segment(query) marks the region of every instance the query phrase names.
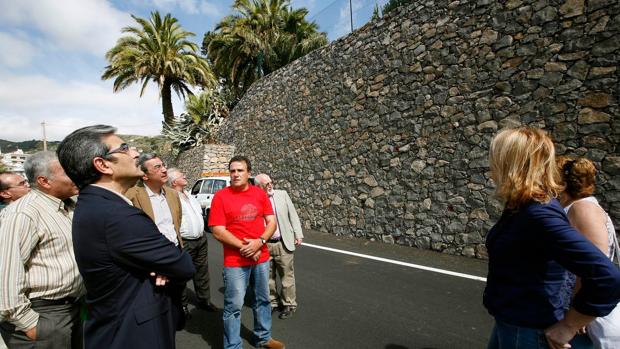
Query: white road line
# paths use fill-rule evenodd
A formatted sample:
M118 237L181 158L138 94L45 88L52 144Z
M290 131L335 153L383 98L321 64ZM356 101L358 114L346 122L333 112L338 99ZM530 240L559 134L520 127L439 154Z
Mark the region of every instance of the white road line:
M416 264L409 263L378 257L357 253L333 248L316 245L304 242L303 245L304 246L315 248L338 253L369 259L393 264L414 268L438 273L470 279L479 281L486 282L486 278L477 276L440 269Z

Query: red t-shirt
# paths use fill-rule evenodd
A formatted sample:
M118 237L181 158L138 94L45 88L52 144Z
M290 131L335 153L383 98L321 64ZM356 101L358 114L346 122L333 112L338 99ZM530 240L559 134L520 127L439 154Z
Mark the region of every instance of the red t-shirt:
M269 198L264 191L250 184L248 189L244 191L236 191L229 187L219 190L215 195L212 201L209 216L208 226L225 226L234 236L243 241L244 238L258 239L265 230L265 216L274 214ZM224 266L229 267L237 267L257 264L269 260L269 253L266 244L262 247L259 260L256 262L250 258L245 258L241 256L239 250L224 244Z

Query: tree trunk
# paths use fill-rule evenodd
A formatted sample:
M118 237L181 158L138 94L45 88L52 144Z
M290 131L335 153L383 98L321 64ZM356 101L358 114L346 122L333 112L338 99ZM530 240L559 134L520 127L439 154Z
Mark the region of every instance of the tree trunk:
M165 79L162 89L161 94L162 102L162 106L164 118L164 123L169 126L172 126L174 120L174 116L173 107L171 99L171 84Z

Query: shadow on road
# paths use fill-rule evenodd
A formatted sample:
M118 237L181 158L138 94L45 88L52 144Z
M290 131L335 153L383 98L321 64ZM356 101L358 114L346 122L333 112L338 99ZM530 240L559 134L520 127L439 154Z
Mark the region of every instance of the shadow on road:
M199 334L208 344L210 349L223 349L223 321L222 319L223 311L220 309L214 312L209 312L199 309L194 306L190 311L191 318L187 322L184 330L192 334ZM250 343L254 343L256 339L253 334L252 329L247 328L242 322L241 327L241 337ZM194 291L188 288L188 294L190 305L196 305L196 299ZM251 294L248 294L243 305L251 309L250 304ZM222 287L217 290L223 294L224 288Z

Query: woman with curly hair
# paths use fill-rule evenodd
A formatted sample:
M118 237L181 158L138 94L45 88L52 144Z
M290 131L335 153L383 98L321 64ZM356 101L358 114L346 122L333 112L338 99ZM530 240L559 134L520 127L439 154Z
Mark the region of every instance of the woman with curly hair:
M608 315L620 300L620 272L603 253L571 226L559 202L556 198L562 190L561 180L556 166L554 145L548 135L541 129L523 127L504 130L497 134L490 145L490 163L491 177L495 183L497 196L504 202L504 210L498 221L487 234L486 245L489 257L487 283L483 298L484 305L496 321L488 346L489 349L505 349L568 348L576 332L596 317ZM567 269L581 278L581 288L577 291L569 310L565 311L560 291L563 286Z
M565 187L564 191L560 197L560 202L564 208L570 223L612 261L620 254L616 233L611 219L598 203L594 196L596 169L593 163L588 159L582 157L574 159L567 157L558 157L558 164ZM596 349L615 349L620 348L620 306L618 304L609 315L597 318L587 325L587 332ZM575 290L579 290L580 284L579 279L577 279Z

